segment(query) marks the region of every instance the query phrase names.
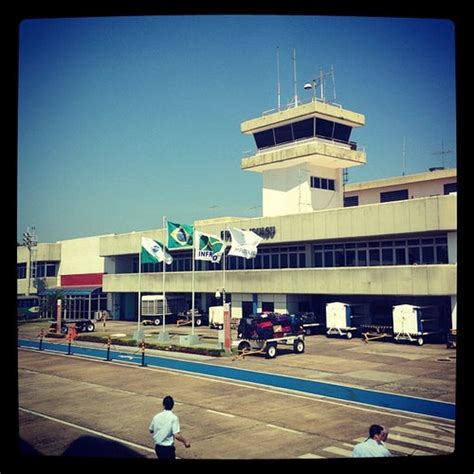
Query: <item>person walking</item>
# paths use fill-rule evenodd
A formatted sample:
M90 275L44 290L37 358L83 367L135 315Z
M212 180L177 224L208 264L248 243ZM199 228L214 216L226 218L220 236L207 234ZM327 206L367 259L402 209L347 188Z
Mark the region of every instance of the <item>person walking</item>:
M388 433L383 426L375 424L370 426L369 431L369 437L364 441L355 445L352 453L352 457L390 457L391 455L390 451L385 447L384 442L388 438Z
M178 417L172 412L174 405L174 399L170 396L165 396L162 403L164 410L154 416L149 426L149 430L153 437L155 444L155 452L159 460L160 459L176 459L174 441L177 440L183 443L186 448L189 448L191 445L187 439L180 433L180 425Z

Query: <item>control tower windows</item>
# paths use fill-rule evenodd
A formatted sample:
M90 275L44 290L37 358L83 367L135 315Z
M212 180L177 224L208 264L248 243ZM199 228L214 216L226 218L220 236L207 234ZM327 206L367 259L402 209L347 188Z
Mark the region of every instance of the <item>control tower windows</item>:
M282 126L274 129L275 135L275 140L276 144L287 143L293 141L294 141L292 129L292 125L291 124L289 125Z
M260 149L276 145L275 144L274 129L269 129L271 130L266 130L261 132L255 133L254 136L256 143L257 148Z
M292 124L294 137L295 140L306 138L314 137L315 133L314 126L315 128L315 122L314 117L306 120L300 121Z
M331 139L333 136L335 123L324 119L318 119L320 118L316 119L316 135L322 137Z
M262 149L282 144L304 139L318 137L344 143L350 144L352 149L356 149L356 144L349 141L352 129L352 127L320 118L311 118L295 122L259 132L253 134L258 149Z
M349 140L352 129L351 127L337 123L335 123L333 139L343 142L349 142Z

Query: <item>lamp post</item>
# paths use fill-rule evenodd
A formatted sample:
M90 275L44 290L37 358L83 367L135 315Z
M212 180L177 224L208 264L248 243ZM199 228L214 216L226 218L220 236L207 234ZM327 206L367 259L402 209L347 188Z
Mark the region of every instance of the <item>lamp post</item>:
M224 341L224 346L225 352L229 354L231 351L231 331L230 318L230 314L228 306L225 301L225 288L217 289L215 295L216 298L220 298L222 295L223 319Z

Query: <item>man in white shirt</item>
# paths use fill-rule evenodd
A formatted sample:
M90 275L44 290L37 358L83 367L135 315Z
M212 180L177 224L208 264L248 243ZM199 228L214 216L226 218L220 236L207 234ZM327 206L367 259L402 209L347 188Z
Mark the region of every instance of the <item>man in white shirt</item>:
M159 459L175 459L175 450L174 441L175 439L183 443L186 448L189 448L191 445L185 437L180 432L180 426L178 417L172 412L174 401L170 395L163 398L163 404L164 410L154 416L150 424L149 429L150 433L152 433L155 444L155 450L156 454Z
M391 455L390 451L384 446L384 442L388 438L388 433L383 426L377 425L371 425L369 429L369 437L363 442L356 444L353 449L352 457L390 457Z

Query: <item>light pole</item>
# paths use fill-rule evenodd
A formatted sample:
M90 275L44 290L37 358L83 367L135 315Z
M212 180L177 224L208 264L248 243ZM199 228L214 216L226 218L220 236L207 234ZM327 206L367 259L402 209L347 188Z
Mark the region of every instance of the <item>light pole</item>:
M228 355L231 351L231 333L230 314L228 306L225 301L225 288L217 289L215 295L216 299L222 297L223 318L224 344L224 349Z
M216 298L219 299L221 298L222 295L223 301L223 306L225 303L225 289L223 288L221 289L217 289L215 295Z
M37 246L37 239L34 232L35 228L33 227L31 233L28 227L26 232L23 235L23 244L27 247L29 252L29 256L27 276L27 290L26 295L28 296L30 293L30 285L32 273L32 248ZM37 276L35 273L35 279Z

